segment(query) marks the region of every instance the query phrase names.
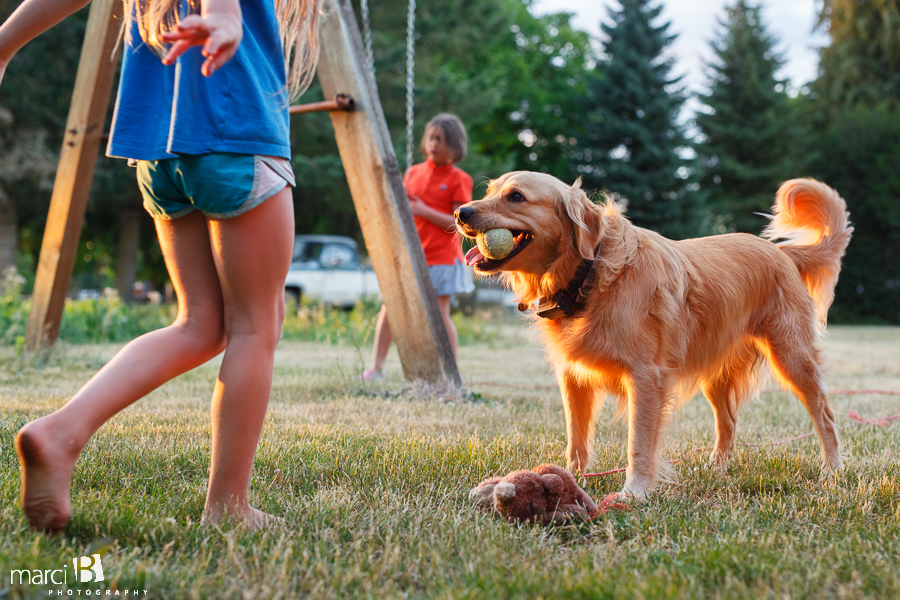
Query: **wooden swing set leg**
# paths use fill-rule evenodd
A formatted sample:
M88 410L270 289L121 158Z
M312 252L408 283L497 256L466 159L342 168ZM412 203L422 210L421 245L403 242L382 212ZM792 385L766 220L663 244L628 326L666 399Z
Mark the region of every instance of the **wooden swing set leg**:
M330 113L340 154L365 241L377 275L406 379L426 379L461 386L455 358L431 282L421 244L415 227L375 83L367 62L352 6L349 0L326 0L320 32L320 56L317 73L326 98L341 92L356 99L357 111Z
M51 346L57 336L73 268L105 119L107 113L117 56L112 55L121 29L122 0L94 0L91 6L51 199L36 276L31 309L26 327L25 350L36 351Z

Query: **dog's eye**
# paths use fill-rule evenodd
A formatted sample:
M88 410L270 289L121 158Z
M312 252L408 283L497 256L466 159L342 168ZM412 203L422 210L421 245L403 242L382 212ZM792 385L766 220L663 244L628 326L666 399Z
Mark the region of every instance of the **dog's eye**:
M526 200L524 196L520 193L518 191L514 191L507 196L507 200L511 202L525 202Z

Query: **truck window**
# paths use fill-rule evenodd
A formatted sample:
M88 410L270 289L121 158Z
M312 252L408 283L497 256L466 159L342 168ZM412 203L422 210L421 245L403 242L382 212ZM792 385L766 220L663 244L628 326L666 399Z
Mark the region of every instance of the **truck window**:
M324 243L318 242L312 242L297 240L295 242L292 262L318 262L323 250Z
M328 244L321 250L320 263L324 268L355 268L359 266L358 258L356 252L349 246L342 244Z

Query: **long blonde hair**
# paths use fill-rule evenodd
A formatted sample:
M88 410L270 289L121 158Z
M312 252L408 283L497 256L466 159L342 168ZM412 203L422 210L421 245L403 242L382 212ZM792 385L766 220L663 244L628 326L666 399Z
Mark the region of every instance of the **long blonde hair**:
M319 57L319 20L321 12L321 0L274 0L275 7L285 59L285 67L289 97L293 100L300 96L311 84ZM136 22L140 36L147 45L160 55L165 53L166 45L160 37L163 33L174 30L179 22L182 3L186 5L188 14L200 13L200 0L123 0L125 17L123 27L127 39L130 34L132 21Z

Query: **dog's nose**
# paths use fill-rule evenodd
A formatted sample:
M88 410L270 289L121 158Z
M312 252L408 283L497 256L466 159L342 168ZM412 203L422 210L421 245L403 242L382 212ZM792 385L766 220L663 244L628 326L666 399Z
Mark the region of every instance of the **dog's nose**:
M474 216L475 212L472 208L464 206L459 208L455 211L455 216L458 223L465 223Z

